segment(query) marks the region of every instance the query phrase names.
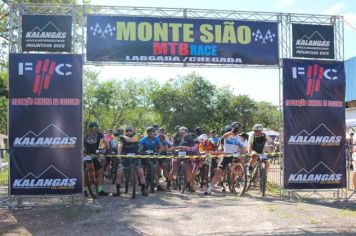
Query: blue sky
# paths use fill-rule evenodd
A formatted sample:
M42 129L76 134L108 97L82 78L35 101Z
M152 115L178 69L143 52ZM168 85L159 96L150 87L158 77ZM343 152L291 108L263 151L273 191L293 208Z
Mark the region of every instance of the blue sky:
M157 7L182 8L211 9L265 12L299 13L308 14L342 15L345 19L344 33L345 60L352 57L356 56L356 0L263 0L181 0L177 1L167 0L128 0L124 1L112 0L92 0L91 5L122 6ZM117 79L134 78L140 79L153 78L163 83L170 78L174 78L178 75L185 75L194 71L218 86L229 86L233 89L235 94L246 94L258 101L267 101L275 104L279 104L279 70L267 69L209 68L158 67L148 66L114 66L92 67L91 68L100 71L100 79L108 79L113 78Z

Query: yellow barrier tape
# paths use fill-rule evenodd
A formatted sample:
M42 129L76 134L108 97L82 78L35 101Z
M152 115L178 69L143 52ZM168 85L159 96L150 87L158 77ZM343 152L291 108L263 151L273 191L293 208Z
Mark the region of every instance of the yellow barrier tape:
M190 155L183 156L173 155L134 155L136 156L128 155L106 155L102 154L97 156L101 156L116 158L136 158L153 159L157 158L160 159L169 158L181 159L181 158L185 159L189 159L208 158L206 157L215 158L224 158L222 157L229 158L233 158L250 157L250 155L248 154L240 154L236 155L228 154L210 154ZM273 153L266 153L264 154L268 157L280 157L284 154L280 152L277 152Z

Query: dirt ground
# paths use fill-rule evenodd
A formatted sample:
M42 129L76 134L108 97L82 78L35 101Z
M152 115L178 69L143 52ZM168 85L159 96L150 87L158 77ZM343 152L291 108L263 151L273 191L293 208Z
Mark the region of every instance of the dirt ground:
M14 210L6 209L0 209L0 235L312 235L356 235L356 199L346 202L311 200L300 202L289 200L282 200L276 196L261 198L254 194L240 197L222 193L214 193L209 196L205 196L199 191L193 194L165 193L155 193L145 197L138 195L136 199L132 199L128 196L114 197L110 196L102 197L97 200L86 199L85 205L72 206L60 204L38 207L25 207Z

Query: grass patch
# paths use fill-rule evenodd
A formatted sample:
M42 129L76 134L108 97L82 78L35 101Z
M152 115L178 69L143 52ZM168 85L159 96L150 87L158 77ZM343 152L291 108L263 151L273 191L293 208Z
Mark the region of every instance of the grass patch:
M312 224L320 224L323 222L315 218L313 218L309 220L309 223Z
M8 184L8 168L3 168L5 169L0 170L0 186L7 186Z
M348 209L342 209L344 210L339 210L338 212L338 216L339 215L343 217L349 217L356 218L356 210Z
M280 195L280 191L281 189L279 185L277 184L275 184L267 182L267 189L266 189L269 194L273 196L278 196Z

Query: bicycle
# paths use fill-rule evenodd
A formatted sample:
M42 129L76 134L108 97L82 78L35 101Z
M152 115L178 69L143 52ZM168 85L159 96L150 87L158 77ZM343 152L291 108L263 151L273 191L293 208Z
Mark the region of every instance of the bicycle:
M129 191L130 186L131 188L132 198L135 198L136 194L136 187L138 183L135 163L134 156L136 155L133 153L128 153L125 155L130 156L126 158L128 163L128 165L124 166L123 170L124 172L124 191L126 195Z
M150 190L151 193L154 193L154 188L156 184L155 181L154 174L154 170L153 166L154 164L154 160L150 158L146 158L146 164L144 170L145 180L145 184L146 188ZM158 153L155 153L151 150L146 150L144 153L144 155L155 155Z
M176 177L175 181L173 181L174 186L173 187L183 194L184 194L185 190L187 186L186 185L185 166L184 161L185 163L186 152L180 151L178 153L178 166L177 170Z
M93 199L96 199L98 196L98 178L96 169L95 165L93 161L93 158L97 158L90 155L86 155L83 159L84 159L84 174L85 182L86 182L89 194Z
M268 159L266 155L264 154L258 154L258 158L257 162L250 173L250 174L247 179L247 186L246 191L247 191L251 188L253 181L254 183L258 175L259 186L261 194L261 196L265 197L266 187L267 178L266 171L266 162ZM246 165L246 171L248 171L248 165Z

